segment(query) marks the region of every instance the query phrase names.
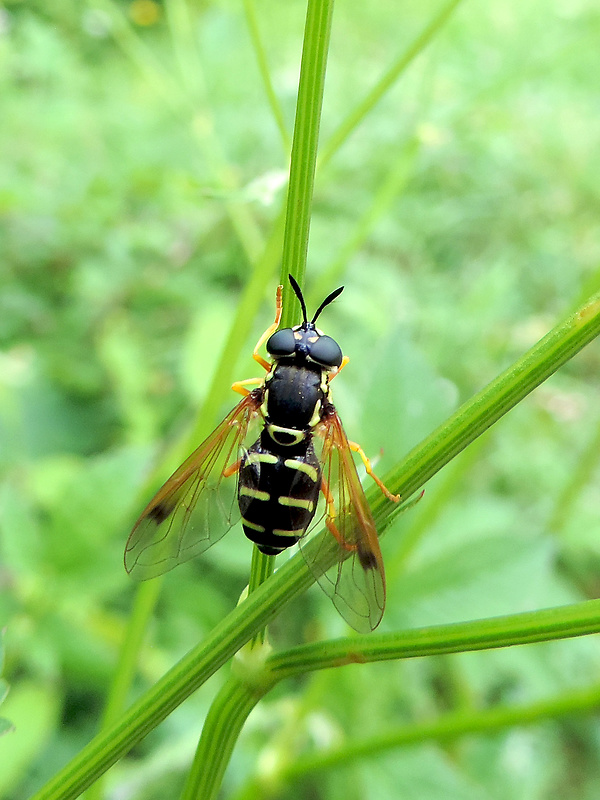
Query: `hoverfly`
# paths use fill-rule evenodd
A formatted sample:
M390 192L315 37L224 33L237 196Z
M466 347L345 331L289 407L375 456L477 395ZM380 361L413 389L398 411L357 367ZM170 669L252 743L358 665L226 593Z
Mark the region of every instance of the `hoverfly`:
M370 462L360 447L348 440L331 398L330 382L348 362L337 342L314 325L322 310L343 292L342 286L327 296L309 322L301 288L290 274L289 280L303 310L303 324L279 330L282 288L278 286L275 321L259 339L252 356L267 372L265 377L237 382L231 387L244 398L165 483L143 511L130 534L125 551L126 571L143 580L160 574L201 553L221 538L240 516L244 533L264 554L275 555L302 540L315 516L321 492L324 497L324 522L339 546L339 562L334 577L319 581L347 622L360 632L374 629L382 618L385 601L384 567L374 522L351 453L358 452L368 472L391 501L399 501L374 474ZM264 341L271 361L265 360L258 352Z

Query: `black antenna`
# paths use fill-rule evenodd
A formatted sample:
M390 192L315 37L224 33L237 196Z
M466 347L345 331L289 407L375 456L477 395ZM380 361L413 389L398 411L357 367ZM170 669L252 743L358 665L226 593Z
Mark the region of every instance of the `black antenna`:
M300 302L304 319L304 324L307 324L307 314L305 302L300 287L297 282L291 274L288 275L291 286ZM334 291L326 297L317 310L311 322L311 325L315 323L318 317L325 307L338 297L345 288L342 286Z
M317 310L312 320L313 325L319 316L323 309L340 295L344 288L343 286L337 289L330 294L325 299L321 304Z
M301 289L297 282L291 274L288 275L291 286L300 302L303 315L303 321L305 325L307 322L307 312L305 302L302 293Z

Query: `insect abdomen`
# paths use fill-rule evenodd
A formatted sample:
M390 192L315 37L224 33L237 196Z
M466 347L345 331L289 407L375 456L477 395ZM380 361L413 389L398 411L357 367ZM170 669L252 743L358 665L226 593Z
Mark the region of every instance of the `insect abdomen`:
M245 534L265 554L274 555L293 545L303 536L315 513L319 497L321 474L320 466L311 442L305 442L301 448L294 448L294 455L285 452L278 454L264 448L259 440L243 456L239 471L238 500Z

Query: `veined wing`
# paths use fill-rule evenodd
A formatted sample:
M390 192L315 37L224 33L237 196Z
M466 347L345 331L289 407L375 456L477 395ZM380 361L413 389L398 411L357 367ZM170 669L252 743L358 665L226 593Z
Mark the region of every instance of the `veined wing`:
M237 507L235 469L228 470L237 461L241 444L247 435L250 424L258 417L262 394L260 390L255 390L241 400L213 432L170 477L146 507L132 530L125 548L125 568L135 579L144 580L161 574L205 551L229 530L239 515Z
M323 485L326 501L326 525L337 540L339 547L339 564L318 578L320 586L329 595L340 614L358 632L368 632L377 627L383 616L386 595L384 566L374 521L359 478L348 441L339 416L332 406L325 414L315 433L323 439L322 453Z

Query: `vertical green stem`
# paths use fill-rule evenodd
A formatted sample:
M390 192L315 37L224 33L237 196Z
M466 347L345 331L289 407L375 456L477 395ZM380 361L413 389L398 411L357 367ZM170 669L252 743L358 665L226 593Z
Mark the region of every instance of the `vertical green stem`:
M298 305L287 278L290 272L302 286L306 263L321 114L333 8L333 0L309 0L307 10L291 158L283 248L281 282L284 288L284 297L281 327L289 327L297 321ZM255 548L252 562L249 591L253 591L273 570L273 558L262 554ZM261 632L254 641L263 641L265 632Z
M306 263L322 102L333 7L333 0L309 0L307 10L289 180L283 250L281 283L284 287L284 300L282 323L284 327L292 325L297 315L297 306L290 302L293 296L287 277L289 272L302 284ZM237 678L229 681L216 699L207 717L182 800L208 799L215 796L219 789L225 768L246 717L258 698L248 687L252 676L242 674L242 683ZM249 586L249 593L255 591L274 571L274 558L263 554L255 546L253 553ZM261 646L266 638L264 629L256 634L252 641L252 647Z
M290 168L290 176L287 199L287 211L282 260L282 283L284 287L284 312L282 323L284 327L292 324L299 307L286 277L290 272L302 287L306 263L316 161L326 67L334 0L308 0L307 13Z
M275 556L269 556L264 554L254 545L253 551L248 592L251 593L267 580L273 572L275 567ZM252 646L264 643L267 634L263 628L252 638Z

